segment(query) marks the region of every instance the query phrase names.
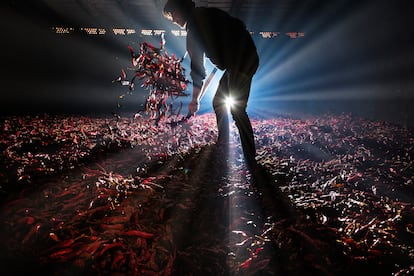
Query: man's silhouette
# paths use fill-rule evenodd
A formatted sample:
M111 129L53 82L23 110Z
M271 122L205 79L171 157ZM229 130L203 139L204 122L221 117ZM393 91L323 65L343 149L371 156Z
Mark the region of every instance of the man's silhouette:
M190 116L198 112L203 83L206 76L203 58L207 57L218 68L224 71L213 100L213 107L216 115L218 130L218 145L228 144L229 134L228 114L225 102L226 98L231 97L235 103L229 108L238 129L245 158L250 167L256 166L256 154L254 136L250 120L246 111L252 79L259 65L259 60L256 48L251 36L244 23L238 19L217 8L195 7L195 3L191 0L168 0L164 8L163 15L174 23L187 30L187 37L186 46L191 62L190 76L193 84L192 99L188 107Z

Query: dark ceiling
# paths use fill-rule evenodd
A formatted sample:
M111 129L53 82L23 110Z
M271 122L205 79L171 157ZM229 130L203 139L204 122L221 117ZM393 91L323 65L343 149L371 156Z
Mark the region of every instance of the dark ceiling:
M138 25L147 28L157 28L166 20L162 18L161 12L166 0L9 0L9 5L18 12L31 17L38 17L48 24L62 24L79 26L83 25L123 27L134 27ZM196 5L220 8L244 20L249 28L263 29L271 26L279 29L300 28L317 18L319 13L324 13L334 6L338 9L348 10L351 2L343 0L332 1L324 0L195 0Z

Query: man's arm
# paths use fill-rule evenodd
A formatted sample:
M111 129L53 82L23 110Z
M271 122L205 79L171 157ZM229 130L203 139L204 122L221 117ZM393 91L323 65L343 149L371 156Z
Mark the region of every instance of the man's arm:
M199 110L199 106L202 95L202 88L206 74L204 64L204 53L199 45L197 40L189 32L187 39L187 51L189 55L191 62L191 69L190 76L192 80L192 87L193 85L192 94L192 99L188 107L189 111L188 116L192 116Z

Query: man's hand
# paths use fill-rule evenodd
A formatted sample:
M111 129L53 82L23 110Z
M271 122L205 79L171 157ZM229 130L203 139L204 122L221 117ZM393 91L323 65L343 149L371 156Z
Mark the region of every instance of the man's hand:
M193 116L197 111L198 113L199 108L199 104L200 106L198 99L193 99L190 103L188 107L188 114L189 116Z
M199 110L200 100L202 95L201 94L201 88L200 88L196 86L193 87L192 100L188 107L188 116L193 116Z

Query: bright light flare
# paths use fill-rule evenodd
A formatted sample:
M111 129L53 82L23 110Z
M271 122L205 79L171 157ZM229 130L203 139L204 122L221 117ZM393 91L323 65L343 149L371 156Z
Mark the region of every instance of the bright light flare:
M225 104L227 108L227 109L231 109L234 105L235 103L235 99L234 101L233 97L229 96L225 98Z

